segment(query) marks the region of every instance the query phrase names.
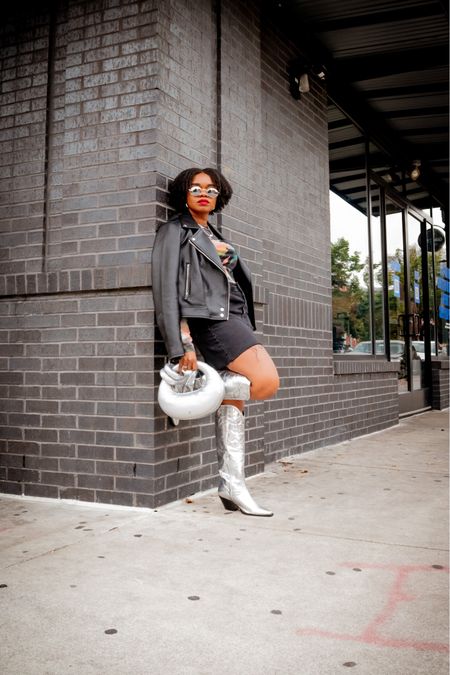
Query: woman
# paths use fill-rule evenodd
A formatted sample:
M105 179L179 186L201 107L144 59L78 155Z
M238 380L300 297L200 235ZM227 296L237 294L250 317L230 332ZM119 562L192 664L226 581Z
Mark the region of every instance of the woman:
M273 516L272 512L259 507L249 494L244 481L244 455L245 433L243 412L245 399L261 400L274 396L279 386L279 378L274 363L255 335L255 323L250 270L239 257L235 248L208 221L210 214L221 210L233 196L231 186L222 174L214 169L191 168L180 173L169 187L169 202L178 214L159 228L155 241L152 259L153 291L157 323L164 339L170 361L178 364L178 372L197 370L196 346L201 353L204 361L218 370L226 369L223 374L226 396L216 413L216 434L220 481L219 495L226 509L239 510L248 515Z

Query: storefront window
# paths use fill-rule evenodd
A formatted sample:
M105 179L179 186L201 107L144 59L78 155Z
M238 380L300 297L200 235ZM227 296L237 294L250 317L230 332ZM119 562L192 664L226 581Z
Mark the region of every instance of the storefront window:
M407 331L412 341L410 346L411 352L411 390L416 390L426 386L425 367L426 325L424 311L424 290L422 250L423 242L422 231L423 223L414 215L409 212L406 223L407 229L408 248L406 253L408 260L407 268L409 273L406 280L408 287L408 293L409 303L407 309Z
M375 334L376 346L376 354L385 354L384 325L383 279L381 220L381 205L380 188L372 182L371 187L371 229L372 261L373 297L373 329Z
M364 137L363 133L337 108L330 123L330 183L331 267L333 332L333 353L360 356L381 355L399 363L399 393L409 395L427 389L430 369L425 366L429 356L448 354L449 332L448 281L449 263L445 256L445 237L439 209L434 207L430 195L414 181L405 167L399 168L386 153ZM434 227L421 214L425 208L431 209ZM427 234L427 253L426 257L421 240ZM371 188L367 190L367 170Z
M368 223L366 215L333 193L330 193L331 237L332 298L333 312L333 352L338 353L351 353L355 350L364 353L371 353L370 309ZM368 350L364 351L368 345Z
M405 356L405 334L408 330L408 320L405 305L405 271L403 225L403 208L386 198L386 237L388 280L388 310L389 336L391 356L391 360L399 361L400 365L399 376L399 393L404 393L408 391L408 377L407 362Z
M449 274L448 273L449 264L446 258L445 233L445 226L443 222L441 209L438 207L432 209L432 216L434 225L433 232L433 244L434 251L428 251L428 255L429 261L432 255L434 255L435 284L430 277L430 315L432 319L431 339L432 343L432 356L436 355L446 357L449 355L449 333L450 321L449 316L450 312L448 299L448 294L445 290ZM431 239L431 232L428 238ZM428 264L431 270L432 265Z

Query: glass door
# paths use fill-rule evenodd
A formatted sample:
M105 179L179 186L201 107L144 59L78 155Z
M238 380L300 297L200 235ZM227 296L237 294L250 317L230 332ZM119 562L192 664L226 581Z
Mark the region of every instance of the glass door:
M386 320L388 324L386 331L386 353L389 360L399 362L398 390L400 395L408 394L409 388L407 348L404 332L404 320L407 304L405 300L405 267L404 224L404 209L389 198L385 198L386 258L388 284Z
M430 312L428 285L427 223L396 201L386 198L385 203L386 245L388 280L387 314L388 318L388 338L387 351L391 361L399 361L398 389L400 413L406 413L429 406L430 394L432 319Z
M404 332L409 343L408 357L409 391L414 392L425 390L415 397L417 406L422 407L427 406L430 368L430 328L429 303L424 301L428 296L427 245L426 224L408 211L407 219L407 296L408 300L407 311L404 321Z

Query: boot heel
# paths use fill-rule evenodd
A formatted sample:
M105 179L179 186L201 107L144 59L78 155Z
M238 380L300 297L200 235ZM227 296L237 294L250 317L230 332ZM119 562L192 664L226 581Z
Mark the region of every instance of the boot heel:
M234 511L238 510L238 506L237 506L231 501L225 498L220 496L220 498L225 509L230 511Z

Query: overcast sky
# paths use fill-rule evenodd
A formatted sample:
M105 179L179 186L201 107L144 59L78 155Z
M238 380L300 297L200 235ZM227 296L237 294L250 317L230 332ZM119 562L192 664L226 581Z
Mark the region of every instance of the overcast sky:
M361 260L364 261L368 254L367 227L367 218L360 212L330 190L330 210L331 232L331 241L336 242L341 236L350 242L350 254L357 250L361 255ZM397 248L402 248L401 212L388 216L388 254L393 254ZM381 257L380 231L379 218L372 217L372 225L373 239L372 244L374 261L377 262ZM440 208L433 209L434 225L442 225ZM417 243L417 237L419 230L419 223L413 219L415 232L411 242Z
M350 242L350 254L357 250L360 254L361 258L364 262L368 254L367 217L360 212L330 190L330 209L331 241L335 242L342 237L346 239ZM381 256L381 249L379 231L379 218L372 217L372 230L374 235L372 244L374 261L380 260ZM399 225L394 228L399 234L391 243L391 247L397 248L401 246L401 214L397 214Z

